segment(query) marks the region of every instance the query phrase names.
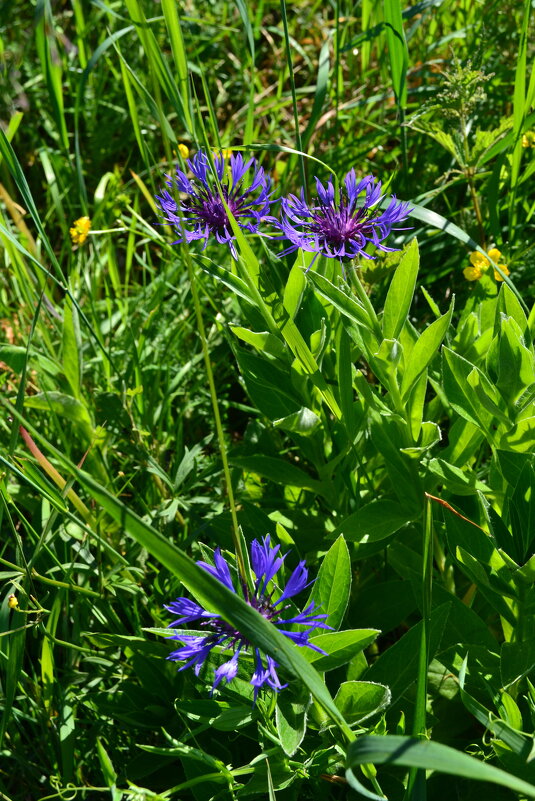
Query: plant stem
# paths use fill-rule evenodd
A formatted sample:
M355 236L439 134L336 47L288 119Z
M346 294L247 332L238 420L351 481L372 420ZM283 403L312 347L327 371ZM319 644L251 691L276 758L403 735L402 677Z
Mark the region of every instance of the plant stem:
M232 522L233 537L239 574L245 586L249 586L237 516L236 507L227 455L226 445L217 396L208 346L192 261L189 251L185 247L184 251L198 328L201 341L204 361L207 375L219 446Z

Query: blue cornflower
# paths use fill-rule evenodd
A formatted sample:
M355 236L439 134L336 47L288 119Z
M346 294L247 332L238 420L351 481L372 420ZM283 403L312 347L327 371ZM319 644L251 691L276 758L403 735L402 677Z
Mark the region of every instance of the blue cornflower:
M168 659L175 661L188 660L178 669L181 671L193 665L196 676L213 648L217 646L232 650L231 658L216 669L212 687L212 692L224 679L227 684L237 676L239 655L252 649L254 656L254 671L250 681L254 689L254 702L261 687L265 686L277 691L286 686L281 683L277 673L278 663L268 655L262 655L257 647L252 646L247 639L217 614L208 611L188 598L181 597L164 607L178 617L168 627L196 621L203 630L196 634L174 634L169 638L181 641L184 645L169 655ZM279 556L280 545L271 547L269 534L260 542L254 539L251 545L251 565L256 579L252 596L248 590L244 591L246 602L277 627L285 635L299 646L305 646L321 653L326 653L309 641L310 635L317 629L331 629L326 623L327 614L318 614L313 601L301 612L291 617L280 616L291 605L283 603L307 587L308 573L304 560L299 562L282 591L275 600L276 588L268 590L268 586L283 564L285 556ZM214 552L214 565L201 561L197 563L232 591L236 592L228 564L217 547ZM306 628L300 631L289 630L295 623Z
M163 189L160 195L155 196L163 215L164 222L174 227L181 237L172 244L204 240L204 250L211 235L220 243L228 245L233 257L237 258L233 232L220 192L206 153L200 149L192 159L187 159L186 163L194 177L190 179L178 166L173 177L166 175L166 184L169 189ZM261 221L273 222L273 218L269 217L271 182L254 157L245 163L241 154L231 154L227 170L225 154L214 155L213 163L223 197L240 228L256 234ZM248 186L245 180L248 176Z
M317 198L310 205L306 201L302 190L300 199L294 195L282 199L282 217L278 225L283 234L282 239L288 239L292 243L280 255L285 255L299 249L345 262L360 255L369 260L374 257L364 251L369 242L382 251L395 250L382 244L383 240L390 234L395 224L405 219L411 211L410 204L397 201L394 195L385 209L381 210L378 204L384 199L381 195L381 182L376 182L373 176L367 176L357 183L354 168L344 178L345 192L341 187L337 198L333 183L329 180L325 187L316 177Z

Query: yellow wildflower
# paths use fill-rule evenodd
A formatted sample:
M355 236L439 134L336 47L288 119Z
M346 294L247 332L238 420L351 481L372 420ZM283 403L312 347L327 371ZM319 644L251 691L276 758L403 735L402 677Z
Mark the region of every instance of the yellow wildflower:
M476 250L475 252L470 252L469 259L473 267L480 271L480 273L485 272L489 268L490 264L489 260L485 256ZM467 279L470 280L477 280L475 279ZM478 278L482 276L479 275Z
M18 608L18 601L17 597L13 594L10 594L8 598L8 606L10 609L14 609Z
M221 150L221 154L225 159L229 159L232 154L232 149L230 148L225 148Z
M83 216L75 221L69 231L74 246L75 245L82 245L85 241L91 228L91 219L87 216Z
M522 137L522 147L526 148L531 147L535 147L535 131L527 131Z
M178 146L178 150L183 159L187 159L189 157L190 153L189 149L186 144L180 143Z
M481 267L477 266L468 266L463 270L463 274L465 278L469 281L474 281L478 280L482 277L483 273Z
M498 266L506 276L510 275L510 272L506 264L498 264ZM494 270L494 276L495 280L500 282L504 280L502 276L499 274L497 270Z
M471 265L463 270L463 274L467 280L472 281L479 280L483 273L487 271L490 265L490 260L499 266L506 275L510 274L507 265L498 263L502 256L501 252L494 247L488 250L487 256L477 251L470 253L469 258ZM496 281L504 281L498 272L494 269L494 276Z

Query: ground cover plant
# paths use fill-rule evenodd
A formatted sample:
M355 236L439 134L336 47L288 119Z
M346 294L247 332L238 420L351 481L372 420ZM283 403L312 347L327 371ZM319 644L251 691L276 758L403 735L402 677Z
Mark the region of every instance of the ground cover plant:
M408 7L396 2L214 2L38 0L32 4L3 3L0 19L2 103L0 118L0 352L1 396L0 797L9 801L56 799L387 799L399 801L535 798L535 356L533 344L535 114L531 3L428 0Z

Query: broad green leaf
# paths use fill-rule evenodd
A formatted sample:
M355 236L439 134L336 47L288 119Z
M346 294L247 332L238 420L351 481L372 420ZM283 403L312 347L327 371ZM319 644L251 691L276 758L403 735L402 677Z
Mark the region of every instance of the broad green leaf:
M402 396L406 398L420 375L425 370L432 360L440 347L450 324L453 311L453 301L449 311L441 317L430 324L426 330L419 337L412 350L409 362L405 367L401 387Z
M343 534L346 540L363 544L380 541L394 533L413 518L410 513L400 504L387 499L378 499L367 504L349 516L334 529L333 535Z
M283 344L279 338L269 332L254 332L242 327L230 325L229 328L237 337L251 345L262 353L266 353L279 359L286 360L286 352Z
M439 458L432 458L427 465L429 471L433 474L448 491L458 495L473 495L475 490L479 490L483 492L487 492L488 488L486 484L478 480L475 473L466 473L459 468Z
M312 478L301 469L281 459L268 456L259 455L246 457L230 457L230 463L245 470L256 473L276 483L289 485L309 490L323 496L329 496L332 491L331 486L326 482L322 482Z
M502 396L509 406L513 405L522 391L535 383L535 357L532 351L525 346L521 329L513 318L504 318L501 323L497 357L497 378L496 385Z
M337 287L321 274L311 270L307 275L320 295L331 302L333 306L352 321L358 325L363 325L371 331L373 330L368 314L364 308L357 300L350 296L349 289L343 290Z
M313 650L307 649L304 653L308 661L314 664L318 670L325 672L336 668L348 663L354 656L362 651L374 641L381 632L376 629L354 629L345 631L324 633L311 638L312 643L326 652L326 655Z
M394 644L384 651L363 676L366 680L388 685L392 693L393 702L396 703L405 692L416 680L418 671L422 621L415 625ZM440 643L445 625L449 615L451 607L449 603L445 603L432 610L429 631L429 660L433 658Z
M341 534L330 548L323 560L307 604L314 600L315 605L320 607L320 611L329 615L327 623L336 630L340 627L348 604L351 586L351 562L347 546L344 538Z
M502 435L499 441L499 447L503 450L509 450L524 453L531 453L535 448L535 416L531 416L523 419L518 422Z
M286 754L291 757L296 752L304 737L306 729L306 713L307 705L297 701L287 694L282 694L277 697L276 716L276 722L277 732L283 749Z
M19 374L23 371L26 360L26 347L18 346L7 344L2 344L0 347L0 362L2 362L15 373ZM0 367L0 370L5 369Z
M273 421L274 426L286 431L306 436L313 434L321 424L321 420L316 413L303 406L299 411L293 413L283 418Z
M448 401L459 414L476 426L482 426L485 431L489 431L493 415L476 399L473 389L468 385L468 379L474 370L476 374L481 373L474 365L445 346L443 352L443 374L444 388ZM487 385L489 379L484 378Z
M63 369L73 394L75 398L80 399L80 387L82 375L81 344L81 340L78 313L72 303L71 298L67 295L64 302L64 306L62 340L62 359Z
M86 437L91 438L93 431L92 422L86 407L82 402L71 396L56 391L45 393L40 393L26 397L24 403L26 407L52 412L60 417L64 417L78 424Z
M335 702L348 723L356 723L364 720L374 714L383 710L391 701L391 694L389 688L383 685L365 681L348 681L341 684L335 698Z
M386 297L382 321L383 334L386 339L396 339L401 331L408 315L414 292L419 265L419 254L417 241L415 237L407 247L395 272Z
M352 768L362 764L387 764L435 771L483 782L489 782L504 786L513 791L535 799L535 787L511 774L443 744L409 737L390 735L380 736L366 735L351 743L347 753L348 772L347 777L349 784L353 786Z
M300 308L306 285L306 280L302 265L303 259L300 253L289 274L287 282L284 290L283 303L284 307L290 316L294 320Z
M498 298L498 302L496 308L496 315L494 333L499 333L501 326L502 314L513 318L516 322L526 342L529 342L530 336L528 321L523 309L515 295L508 286L504 283L501 288Z

